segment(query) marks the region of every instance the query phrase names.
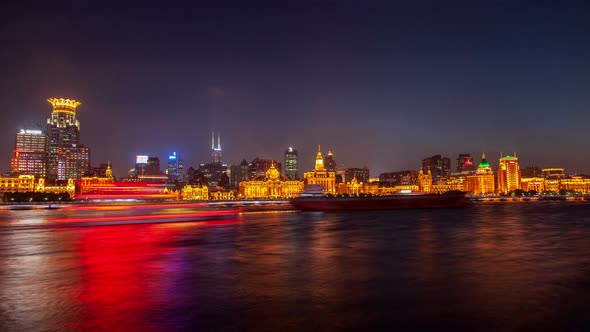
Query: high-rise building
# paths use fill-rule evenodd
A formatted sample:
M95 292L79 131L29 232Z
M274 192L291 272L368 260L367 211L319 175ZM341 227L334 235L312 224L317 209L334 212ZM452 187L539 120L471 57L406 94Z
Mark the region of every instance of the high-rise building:
M328 154L324 159L324 165L327 171L330 172L336 172L337 165L335 160L334 157L333 152L332 150L328 150ZM347 179L347 181L353 180L351 179ZM359 182L361 182L360 180L359 178Z
M11 161L11 172L23 175L33 175L38 178L45 177L46 171L46 135L40 130L21 129L20 131L16 133L15 148L13 153L13 157Z
M83 176L86 176L90 169L90 149L82 145L72 144L73 145L59 147L58 152L58 171L57 178L58 180L79 179Z
M446 157L442 157L441 155L436 155L422 160L422 169L425 174L430 171L434 180L438 180L442 178L449 177L451 172L451 166L450 159Z
M149 174L147 172L148 157L149 158L147 155L137 155L136 158L135 170L135 174L136 176Z
M252 180L266 176L266 172L272 165L280 171L282 170L282 164L274 160L270 159L261 159L257 157L250 163L248 171L249 175L249 179Z
M236 188L238 188L240 182L247 181L249 180L248 169L249 165L247 161L244 159L239 165L235 165L231 166L230 171L230 183L231 187Z
M291 147L289 147L285 152L285 176L289 179L294 180L299 178L298 171L298 154L297 150L296 150Z
M456 172L459 173L474 173L476 169L476 166L475 166L473 157L469 154L459 154L457 159L456 162Z
M211 151L212 159L212 163L221 163L222 157L220 141L220 134L218 131L217 144L217 148L215 145L215 141L214 132L212 132Z
M65 180L73 176L78 179L89 171L90 159L90 149L80 144L80 124L76 117L76 109L81 104L78 100L58 98L51 98L47 101L53 106L51 117L47 119L47 139L46 143L47 161L47 179L51 181L56 180Z
M401 185L414 185L418 183L418 175L415 171L411 170L402 171L385 173L380 173L379 178L380 186L385 187L393 187Z
M482 159L477 170L475 175L467 176L465 187L465 191L477 195L488 195L495 194L495 180L493 171L484 154L482 154Z
M521 174L518 159L516 156L507 156L499 159L498 174L498 192L503 193L508 193L515 190L520 189Z
M162 172L160 166L160 161L158 157L156 156L151 156L147 158L146 173L148 175L158 175L162 174Z
M183 161L180 155L174 152L168 156L168 166L166 170L168 177L171 182L184 182L184 170Z
M304 179L306 185L313 185L318 184L322 186L324 194L336 194L336 176L335 172L331 172L327 171L324 165L324 159L321 153L320 146L318 146L318 152L317 152L314 170L309 172L304 173Z

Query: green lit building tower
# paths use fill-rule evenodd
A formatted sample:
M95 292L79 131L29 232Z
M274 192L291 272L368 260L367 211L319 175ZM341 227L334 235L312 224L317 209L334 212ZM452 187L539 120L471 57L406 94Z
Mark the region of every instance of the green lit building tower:
M296 150L291 147L289 147L285 152L285 176L290 179L294 180L299 178L298 171L298 154L297 150Z

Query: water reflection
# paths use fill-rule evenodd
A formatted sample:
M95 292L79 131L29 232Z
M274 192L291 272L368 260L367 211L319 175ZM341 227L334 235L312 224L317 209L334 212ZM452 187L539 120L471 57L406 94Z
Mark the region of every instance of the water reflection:
M571 205L527 203L523 204L480 204L467 209L317 214L299 213L273 213L249 214L232 221L155 225L138 225L53 229L0 227L0 330L126 329L131 330L312 330L437 329L517 331L522 330L583 330L590 327L586 312L590 297L590 204ZM26 210L28 219L49 218ZM14 223L3 215L7 225Z

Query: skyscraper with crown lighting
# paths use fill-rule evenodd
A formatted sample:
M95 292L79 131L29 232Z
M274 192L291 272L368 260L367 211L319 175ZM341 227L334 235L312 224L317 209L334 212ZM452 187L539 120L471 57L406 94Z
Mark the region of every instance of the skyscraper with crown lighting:
M52 114L47 120L47 139L46 143L47 161L47 179L51 181L55 180L80 179L84 174L88 172L90 165L90 149L80 144L80 124L76 117L76 111L81 102L73 99L55 98L51 98L47 100L52 106Z

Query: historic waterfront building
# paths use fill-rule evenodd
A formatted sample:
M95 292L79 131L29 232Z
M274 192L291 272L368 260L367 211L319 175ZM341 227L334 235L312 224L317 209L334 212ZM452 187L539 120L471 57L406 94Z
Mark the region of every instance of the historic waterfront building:
M493 171L490 165L486 159L485 154L482 154L482 159L477 170L475 175L467 176L464 190L475 195L491 195L495 194L495 180Z
M51 98L47 101L53 106L51 117L47 119L47 140L46 144L47 160L47 178L49 181L64 180L71 178L79 179L89 171L90 163L90 149L80 144L80 124L76 117L76 109L81 104L78 100L59 98Z
M182 199L185 200L208 200L209 198L209 194L208 187L205 185L190 185L188 184L183 187L182 191Z
M285 176L290 179L293 180L299 179L298 166L298 154L297 150L296 150L291 147L289 147L285 152Z
M432 192L433 178L431 173L429 169L426 175L422 169L421 168L418 174L418 190L421 192L428 193Z
M520 189L520 184L521 174L518 159L515 154L515 156L509 156L503 157L499 159L498 176L498 192L503 193L508 193L515 190Z
M22 129L16 133L15 147L11 161L11 172L23 175L32 175L38 178L46 176L46 161L47 157L46 150L46 135L40 130Z
M253 180L240 182L239 187L239 192L238 197L242 199L267 199L288 198L295 197L304 190L304 181L292 180L285 178L281 178L280 171L275 166L273 162L270 167L266 172L264 177L260 177Z
M0 197L4 195L4 193L9 192L31 192L35 191L35 175L23 175L4 177L0 174Z
M307 172L304 175L304 180L306 185L318 184L322 185L324 194L335 194L336 190L336 177L335 172L331 172L327 170L324 166L324 160L321 153L320 147L318 145L318 153L317 151L315 166L313 171Z

